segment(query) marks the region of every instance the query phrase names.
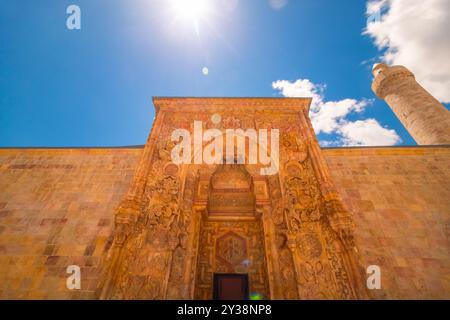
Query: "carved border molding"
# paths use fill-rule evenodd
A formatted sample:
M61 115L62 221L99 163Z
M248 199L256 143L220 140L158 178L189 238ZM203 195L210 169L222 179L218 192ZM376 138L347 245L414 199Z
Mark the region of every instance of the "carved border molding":
M185 112L198 112L205 108L210 109L216 109L219 111L227 111L231 110L240 111L245 111L241 109L251 109L251 111L259 111L274 110L286 112L288 111L297 112L301 110L309 110L312 98L196 98L190 97L182 98L154 97L153 101L156 111L163 110Z
M353 239L353 219L345 208L334 186L327 166L308 116L310 98L154 98L155 107L158 111L155 121L128 192L116 210L114 237L113 244L104 258L104 271L98 290L98 296L102 299L193 299L196 283L201 225L204 220L207 201L196 199L199 182L209 178L214 170L207 170L201 173L198 165L169 166L170 161L165 150L170 129L177 125L181 126L193 120L193 114L221 112L234 117L250 117L256 127L262 118L265 125L278 121L286 132L281 133L280 174L265 178L253 176L253 180L265 182L269 199L263 203L256 201L256 211L262 222L261 236L264 240L264 253L270 299L360 299L368 297L362 277L363 272L358 261L358 251ZM242 217L231 221L238 224L251 222ZM218 223L231 218L214 218L208 223Z

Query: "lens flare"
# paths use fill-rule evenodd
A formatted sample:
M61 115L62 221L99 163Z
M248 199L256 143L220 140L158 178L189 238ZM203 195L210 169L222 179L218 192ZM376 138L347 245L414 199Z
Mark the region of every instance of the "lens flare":
M258 293L253 293L251 294L250 295L250 300L263 300L264 298L262 294Z

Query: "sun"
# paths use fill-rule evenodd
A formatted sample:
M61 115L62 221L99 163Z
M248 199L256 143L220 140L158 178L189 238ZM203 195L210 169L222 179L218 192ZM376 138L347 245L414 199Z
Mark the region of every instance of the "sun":
M209 7L208 9L209 0L173 0L173 6L175 10L177 17L180 18L193 21L195 23L197 23L199 19L205 18L207 14Z
M167 8L169 11L168 19L171 21L171 25L173 29L186 35L185 31L193 30L198 38L200 38L200 32L204 27L210 32L215 32L213 26L217 21L218 15L217 0L164 0L167 4ZM192 29L188 28L192 26ZM233 0L226 0L231 1Z

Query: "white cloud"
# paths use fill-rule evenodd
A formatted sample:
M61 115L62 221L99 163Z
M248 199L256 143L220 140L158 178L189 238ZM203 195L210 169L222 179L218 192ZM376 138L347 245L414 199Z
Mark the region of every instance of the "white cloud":
M307 79L299 79L293 82L286 80L279 80L272 83L272 88L278 90L284 97L312 97L312 102L310 110L310 118L316 134L324 133L337 135L337 141L320 141L321 146L333 146L344 145L348 146L375 145L394 145L402 141L394 130L390 130L383 127L374 119L359 120L354 122L350 121L347 117L351 114L357 114L362 112L371 102L367 100L346 99L338 101L325 101L324 96L325 85L318 85L313 83Z
M291 82L287 80L279 80L272 83L272 87L280 91L283 96L288 97L312 97L313 99L311 108L313 108L317 105L322 103L322 98L325 87L324 85L317 85L313 83L307 79L299 79L294 82Z
M358 101L354 99L346 99L339 101L334 101L322 103L315 107L310 114L311 120L314 128L317 133L323 132L329 134L334 132L339 129L345 119L346 116L353 112L360 113L367 105L367 101Z
M328 140L320 140L319 143L322 147L337 147L342 145L342 142L338 141Z
M386 146L395 145L401 141L395 130L384 128L374 119L368 119L364 120L360 120L353 122L347 122L339 128L339 132L343 137L342 141L345 146L365 146L369 145Z
M367 13L368 15L372 15L376 14L382 10L386 5L389 0L378 0L374 1L369 1L367 4Z
M376 46L381 50L386 49L383 58L388 64L398 64L406 66L415 74L417 80L433 95L442 102L450 102L450 49L450 1L446 0L370 0L367 4L368 25L364 33L372 37Z

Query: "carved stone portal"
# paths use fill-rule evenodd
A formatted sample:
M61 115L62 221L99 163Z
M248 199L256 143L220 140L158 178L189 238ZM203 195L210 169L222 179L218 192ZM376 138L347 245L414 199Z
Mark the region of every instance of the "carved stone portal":
M358 262L358 252L354 242L352 217L344 207L334 187L308 117L310 99L192 98L154 98L157 115L130 188L116 212L113 242L104 259L104 272L98 291L100 299L213 299L213 273L248 273L250 290L269 299L367 299L363 274ZM233 158L212 164L198 163L196 154L192 154L192 159L179 164L172 162L171 152L175 144L171 139L174 129L184 129L192 133L200 121L203 130L214 129L216 133L224 135L227 129L279 129L279 165L277 174L263 175L263 164L253 163L249 157L251 147L249 142ZM210 139L201 140L201 147L212 149ZM273 144L266 145L267 153L276 149Z

